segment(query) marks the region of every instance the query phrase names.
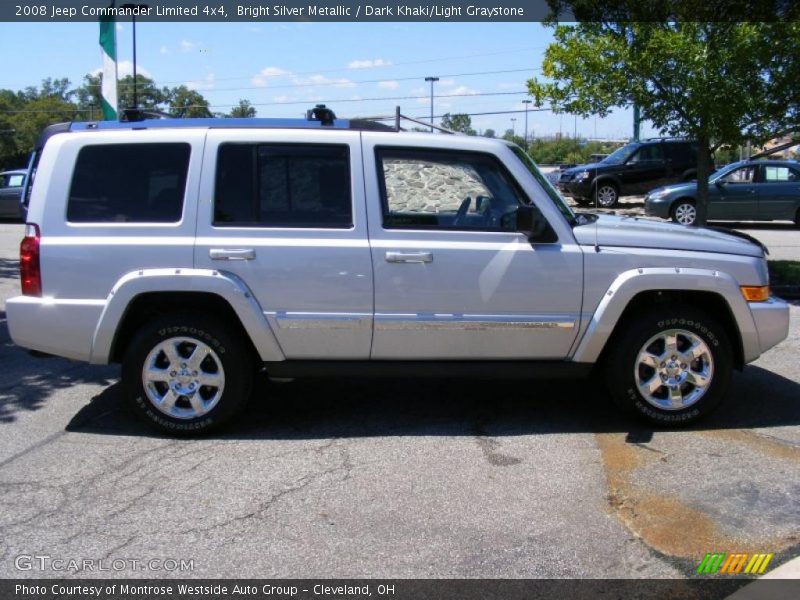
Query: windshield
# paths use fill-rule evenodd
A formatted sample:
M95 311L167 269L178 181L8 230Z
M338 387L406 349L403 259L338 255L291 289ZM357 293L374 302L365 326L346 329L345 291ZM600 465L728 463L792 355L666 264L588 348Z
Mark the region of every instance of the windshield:
M601 162L605 164L623 164L639 147L639 145L635 143L631 143L619 148L604 159Z
M527 168L547 194L556 207L572 226L576 223L576 216L563 198L556 190L545 176L543 176L538 167L526 152L516 144L506 142L509 147L526 168Z

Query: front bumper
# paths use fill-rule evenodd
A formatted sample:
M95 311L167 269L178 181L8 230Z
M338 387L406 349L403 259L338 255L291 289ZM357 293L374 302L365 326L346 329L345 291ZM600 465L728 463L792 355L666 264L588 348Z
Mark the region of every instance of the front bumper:
M564 194L573 197L585 197L587 198L591 196L591 183L589 180L579 181L562 181L558 180L557 185L558 189Z
M670 218L670 214L671 202L665 198L653 199L648 196L645 196L644 201L644 209L645 215L663 218L665 219Z
M789 305L781 299L776 297L771 297L765 302L752 302L748 303L751 312L758 337L758 341L761 353L765 352L787 338L789 333L790 317Z

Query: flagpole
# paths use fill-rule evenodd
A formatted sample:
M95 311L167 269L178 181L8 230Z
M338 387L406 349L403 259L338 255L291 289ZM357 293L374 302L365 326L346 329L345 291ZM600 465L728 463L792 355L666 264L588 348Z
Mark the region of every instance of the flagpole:
M102 120L118 120L117 67L116 36L115 21L113 16L100 18L100 29L99 42L103 59L101 93Z

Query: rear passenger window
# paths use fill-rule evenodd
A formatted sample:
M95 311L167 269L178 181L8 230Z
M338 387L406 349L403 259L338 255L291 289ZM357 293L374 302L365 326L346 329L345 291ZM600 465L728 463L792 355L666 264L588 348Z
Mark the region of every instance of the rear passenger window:
M221 145L218 152L214 219L215 226L338 228L351 228L353 223L348 150L347 146L325 146L277 144L241 144L232 143Z
M185 143L145 143L139 144L86 145L78 154L67 205L67 220L74 223L174 223L181 219L190 152L190 145Z

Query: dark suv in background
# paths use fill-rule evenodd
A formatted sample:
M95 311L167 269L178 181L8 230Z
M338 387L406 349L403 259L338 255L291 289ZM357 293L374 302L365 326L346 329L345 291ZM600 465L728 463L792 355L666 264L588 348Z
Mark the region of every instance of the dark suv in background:
M656 138L630 143L618 149L599 162L579 166L563 171L557 182L558 187L564 194L572 197L580 204L590 204L596 200L598 206L608 208L616 205L620 196L645 194L654 188L677 182L688 181L696 178L697 143L688 139Z

